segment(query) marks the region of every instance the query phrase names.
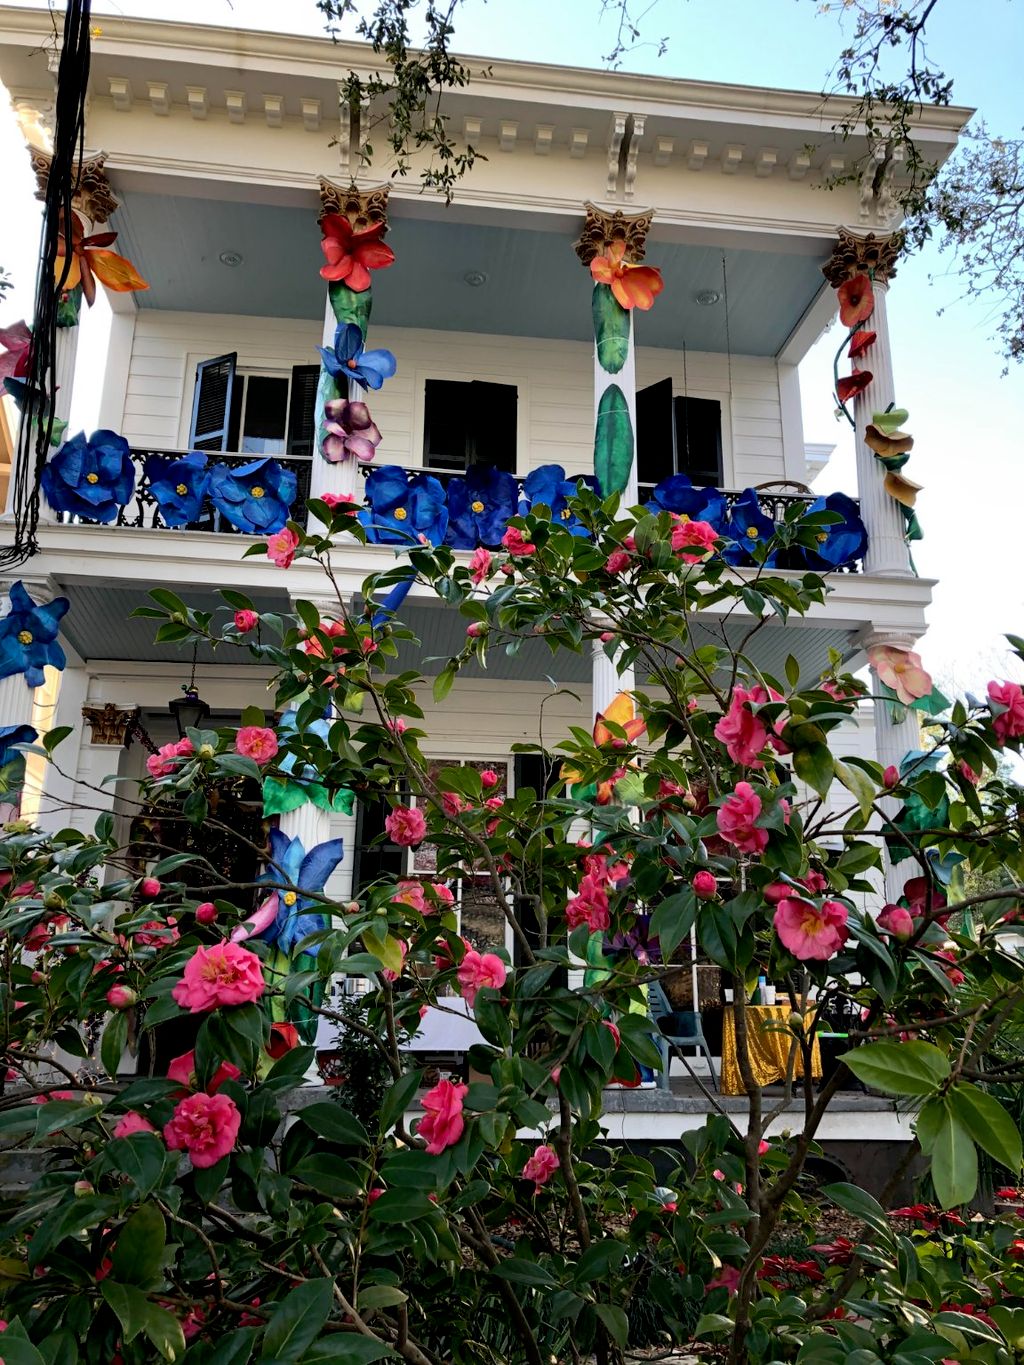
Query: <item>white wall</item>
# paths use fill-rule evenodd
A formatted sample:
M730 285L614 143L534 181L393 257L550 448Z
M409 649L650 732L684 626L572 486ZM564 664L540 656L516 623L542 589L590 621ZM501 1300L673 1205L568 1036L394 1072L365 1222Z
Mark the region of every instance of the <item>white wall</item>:
M425 379L475 379L517 384L519 392L519 473L545 463L561 463L570 473L592 471L593 411L593 363L590 343L372 326L371 345L389 347L398 359L398 373L368 400L384 436L377 462L409 466L422 463L423 397ZM196 365L200 360L237 350L239 368L287 374L294 364L314 363L321 336L320 322L142 310L136 320L125 390L122 432L132 445L176 450L187 446ZM676 394L718 399L722 403L725 486L738 487L787 478L778 366L773 359L723 355L694 352L687 355L684 374L683 353L640 346L637 352L637 380L639 388L671 376Z

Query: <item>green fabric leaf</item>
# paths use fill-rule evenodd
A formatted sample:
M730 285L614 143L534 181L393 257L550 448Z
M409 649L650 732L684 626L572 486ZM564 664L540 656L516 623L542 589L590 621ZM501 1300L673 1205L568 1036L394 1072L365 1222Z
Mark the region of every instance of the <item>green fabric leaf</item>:
M611 384L606 388L599 401L595 427L594 468L603 496L625 491L633 463L634 447L633 428L626 396L617 384Z
M631 314L619 304L608 285L596 284L592 296L592 314L597 358L603 370L610 374L618 374L625 364L629 353L631 322Z
M355 292L342 282L333 280L329 285L329 298L337 322L342 325L352 323L359 325L365 344L372 307L372 288L368 287L365 291Z

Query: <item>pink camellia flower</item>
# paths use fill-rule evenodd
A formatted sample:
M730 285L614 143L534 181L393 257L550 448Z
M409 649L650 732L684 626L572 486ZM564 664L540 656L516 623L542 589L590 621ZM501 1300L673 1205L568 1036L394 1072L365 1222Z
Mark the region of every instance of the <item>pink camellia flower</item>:
M232 942L222 942L209 948L200 946L185 966L182 979L174 987L172 993L176 1002L192 1013L206 1012L224 1006L253 1002L264 994L265 986L260 960L254 953Z
M621 1033L619 1027L612 1021L607 1019L603 1019L599 1022L611 1033L613 1040L616 1053L621 1048Z
M955 987L963 985L966 979L964 972L955 965L957 960L953 951L941 950L935 953L935 957L953 965L943 968L944 973L951 984Z
M267 537L267 555L275 565L282 568L288 568L294 560L295 552L299 543L299 537L294 531L287 527Z
M425 818L419 809L402 806L398 806L391 811L385 819L385 829L390 840L399 846L408 847L414 846L423 841L427 831Z
M471 578L474 584L478 586L490 576L493 560L490 551L481 546L476 548L469 562L469 567Z
M909 650L890 645L877 645L867 651L868 660L879 681L896 693L898 700L903 704L909 706L917 699L928 696L934 690L931 676L923 669L919 655Z
M549 1144L539 1144L523 1166L521 1174L523 1179L534 1182L534 1193L537 1194L559 1168L559 1162L556 1152Z
M520 529L513 527L509 527L504 534L501 542L503 547L514 557L528 557L536 552L536 545L526 539Z
M699 898L706 899L714 898L717 894L717 880L712 872L705 870L696 872L691 884L693 891Z
M322 456L329 463L340 463L352 457L361 462L371 462L382 439L380 430L372 419L368 406L363 402L338 398L326 401L324 408L324 435L321 445Z
M470 947L465 954L457 970L460 992L471 1008L475 1005L476 996L481 987L491 987L499 990L506 982L507 972L505 963L494 953L480 953Z
M630 555L624 550L616 550L611 553L606 560L604 567L607 572L613 575L618 575L625 571L629 566L631 561Z
M402 717L396 719L385 721L385 728L393 735L397 736L403 734L407 728L407 722Z
M762 1156L766 1154L770 1151L770 1143L767 1141L762 1139L759 1143L758 1150L758 1155Z
M1024 692L1019 685L1011 682L998 683L992 680L988 685L987 691L993 712L993 726L997 741L1001 745L1005 745L1009 739L1020 738L1024 733Z
M438 882L430 882L430 890L435 898L443 905L453 905L455 901L454 893L446 884Z
M583 877L577 896L568 902L565 913L569 928L573 929L585 923L593 933L606 930L610 924L609 904L607 891L595 875L588 874Z
M395 893L391 898L391 904L402 904L422 914L426 911L423 885L418 881L414 880L400 880L397 885Z
M234 613L234 624L236 629L241 633L247 633L253 630L259 623L259 614L253 610L247 609L240 609Z
M884 770L882 778L883 786L886 790L892 790L899 784L900 776L898 766L889 764Z
M169 1149L187 1151L194 1168L201 1169L213 1166L234 1148L241 1123L241 1115L233 1100L229 1096L198 1093L190 1095L178 1103L170 1121L164 1126L163 1133Z
M204 902L197 906L195 912L195 918L198 923L205 925L210 925L216 922L218 915L216 907L212 902Z
M469 1086L443 1079L422 1097L421 1103L425 1113L423 1118L419 1120L416 1131L418 1136L427 1140L426 1152L435 1156L459 1141L464 1130L463 1103Z
M156 878L152 877L147 877L142 879L139 886L139 894L142 899L151 900L155 899L160 895L162 888L160 881Z
M458 817L468 809L468 803L457 793L446 791L441 793L441 804L445 815L450 819L454 819Z
M684 562L692 564L700 562L714 551L718 535L714 528L705 521L680 520L673 527L671 537L671 549L680 556Z
M762 799L748 782L739 782L735 789L718 810L716 820L719 833L724 840L743 852L760 854L768 844L768 831L755 827L755 822L762 812Z
M159 779L174 773L180 759L192 753L193 747L187 738L183 741L178 741L161 746L156 753L148 756L146 762L147 771L152 778ZM184 742L188 745L187 750L180 747Z
M952 912L947 909L947 900L945 894L938 888L933 886L929 878L922 876L909 879L904 886L903 895L911 913L915 918L929 914L936 923L945 926Z
M909 911L903 907L893 904L886 904L878 917L877 921L879 928L890 934L901 942L909 939L914 931L914 921Z
M769 700L764 688L745 689L737 686L733 692L728 710L715 726L714 734L725 746L731 760L743 766L759 769L765 765L758 756L766 746L768 739L768 729L764 722L752 711L750 703Z
M141 1114L136 1111L128 1111L117 1123L113 1131L113 1138L125 1138L137 1133L153 1133L157 1131L152 1123Z
M250 758L260 766L271 761L278 752L278 740L272 728L259 726L243 726L237 732L235 738L235 749L241 756Z
M722 1265L717 1277L706 1283L705 1288L709 1291L720 1287L726 1289L731 1296L737 1293L741 1271L736 1267L728 1265Z
M846 942L848 913L845 906L835 901L825 901L820 908L808 901L792 897L779 902L773 920L774 927L782 944L799 960L829 960Z
M108 1004L112 1009L121 1010L130 1008L136 1004L138 999L137 992L125 986L115 985L108 990L105 997Z
M500 779L498 774L493 768L486 768L479 773L482 786L486 791L499 785Z
M167 1068L167 1078L183 1086L186 1091L196 1090L198 1083L194 1051L190 1051L171 1060ZM222 1061L206 1086L206 1093L214 1094L226 1080L238 1080L242 1073L237 1066L230 1062Z
M964 760L960 760L957 765L957 769L962 777L972 785L977 785L981 780L981 775L972 768Z
M176 926L176 919L169 916L165 924L157 920L146 921L133 935L135 946L142 947L164 948L180 940L180 932Z
M828 887L828 882L826 877L819 871L812 868L801 880L802 885L813 895L819 895L825 892Z

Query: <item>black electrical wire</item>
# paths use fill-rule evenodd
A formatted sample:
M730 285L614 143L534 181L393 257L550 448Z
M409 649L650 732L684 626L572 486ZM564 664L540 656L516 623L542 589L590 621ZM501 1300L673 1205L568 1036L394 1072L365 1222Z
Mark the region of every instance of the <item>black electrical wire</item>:
M57 320L60 302L71 267L72 201L77 186L84 149L85 108L90 64L91 0L67 0L56 88L53 154L46 186L31 344L13 479L14 544L0 548L0 566L14 567L38 552L39 496L40 475L48 459L53 428L56 382ZM61 276L55 276L59 239L63 234L67 245Z

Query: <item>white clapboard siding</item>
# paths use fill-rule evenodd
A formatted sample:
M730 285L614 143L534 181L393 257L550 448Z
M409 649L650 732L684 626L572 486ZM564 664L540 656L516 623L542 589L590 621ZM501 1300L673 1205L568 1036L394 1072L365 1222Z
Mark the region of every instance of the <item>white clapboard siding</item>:
M519 680L458 679L443 702L435 703L429 686L416 691L425 716L422 726L429 736L420 744L429 757L474 760L509 758L513 744L542 742L549 747L568 736L570 725L593 726L588 685L574 684L572 690L580 700L565 693L554 695L548 683Z
M371 345L389 347L398 358L398 373L368 399L384 437L377 460L409 466L422 463L423 397L426 379L478 380L515 384L519 392L519 473L546 463L561 463L570 474L593 471L593 363L590 343L372 326ZM145 448L181 448L187 444L197 362L236 350L240 369L286 375L293 365L314 363L322 329L318 322L141 309L137 318L125 394L123 433L131 444ZM639 388L671 376L675 394L720 400L723 413L724 485L738 488L785 477L782 420L777 367L773 359L701 353L683 353L640 346L637 351L637 380Z

